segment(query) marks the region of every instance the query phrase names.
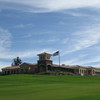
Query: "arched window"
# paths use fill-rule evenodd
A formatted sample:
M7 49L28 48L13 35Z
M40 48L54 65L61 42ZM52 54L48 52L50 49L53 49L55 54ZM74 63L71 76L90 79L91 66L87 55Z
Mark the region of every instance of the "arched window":
M49 68L47 69L51 71L52 70L51 65L46 66Z

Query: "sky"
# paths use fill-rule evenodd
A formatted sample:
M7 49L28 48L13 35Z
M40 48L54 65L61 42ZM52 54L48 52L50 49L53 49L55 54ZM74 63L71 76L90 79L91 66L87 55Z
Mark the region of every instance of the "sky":
M7 66L10 66L12 62L13 58L20 57L22 60L22 62L37 63L38 58L37 54L39 54L45 52L52 54L57 51L61 52L60 53L61 64L72 65L80 65L87 66L100 67L100 0L0 0L0 69ZM58 64L58 56L50 57L53 61L53 63Z

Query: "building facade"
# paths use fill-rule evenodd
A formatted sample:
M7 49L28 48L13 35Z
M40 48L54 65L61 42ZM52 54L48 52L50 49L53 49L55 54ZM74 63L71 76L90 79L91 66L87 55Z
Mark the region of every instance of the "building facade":
M38 59L37 64L28 63L24 63L18 66L13 66L2 68L2 74L6 75L11 74L30 74L34 73L47 72L56 72L60 71L65 72L70 72L76 75L85 76L89 76L87 75L94 76L100 76L100 69L98 68L96 68L91 66L87 66L83 67L85 66L75 65L63 65L65 64L58 66L60 65L53 64L53 61L51 59L52 54L46 53L45 52L37 55L38 57L39 55L39 61Z

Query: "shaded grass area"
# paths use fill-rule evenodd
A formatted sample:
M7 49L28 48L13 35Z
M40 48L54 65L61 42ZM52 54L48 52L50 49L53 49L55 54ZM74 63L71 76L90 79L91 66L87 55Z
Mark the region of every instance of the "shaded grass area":
M63 76L57 75L59 76L47 75L29 75L25 74L27 75L16 75L0 76L0 100L100 100L100 77L84 76L85 77L77 76Z

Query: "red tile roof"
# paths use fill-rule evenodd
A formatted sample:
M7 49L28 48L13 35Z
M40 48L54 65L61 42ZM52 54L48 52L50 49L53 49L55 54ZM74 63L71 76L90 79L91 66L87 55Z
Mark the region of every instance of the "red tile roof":
M53 55L45 52L44 52L40 54L37 54L37 56L46 55L51 55L51 56Z
M60 65L60 67L65 68L87 68L85 69L92 68L96 68L91 66L87 66L75 65ZM55 64L52 65L55 67L59 67L59 65Z
M4 69L19 69L21 67L19 66L8 66L10 67L1 68Z

